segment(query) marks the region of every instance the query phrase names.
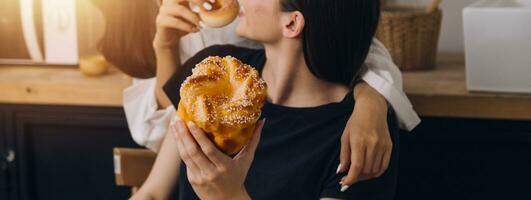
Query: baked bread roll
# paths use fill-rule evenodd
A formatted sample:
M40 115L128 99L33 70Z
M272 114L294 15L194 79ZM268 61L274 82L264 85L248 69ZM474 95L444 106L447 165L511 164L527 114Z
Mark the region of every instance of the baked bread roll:
M237 0L216 0L212 5L212 10L207 10L202 7L199 12L199 15L202 21L208 26L213 28L217 28L225 26L229 24L236 18L239 13L240 8L239 4Z
M192 75L188 77L181 86L180 91L180 101L178 105L177 113L181 119L187 122L191 121L204 131L213 142L220 150L229 155L233 155L239 152L247 143L250 139L252 135L257 122L261 114L261 110L266 99L267 86L256 70L250 66L243 63L237 59L229 56L223 58L210 56L196 65L192 71Z

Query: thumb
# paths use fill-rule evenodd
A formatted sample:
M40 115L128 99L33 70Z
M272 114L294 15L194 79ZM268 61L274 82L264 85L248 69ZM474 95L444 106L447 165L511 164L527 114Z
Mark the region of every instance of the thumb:
M246 158L252 161L252 158L254 158L254 154L258 145L261 135L262 129L265 123L266 119L262 119L256 126L251 139L248 143L234 158L235 159L241 159Z

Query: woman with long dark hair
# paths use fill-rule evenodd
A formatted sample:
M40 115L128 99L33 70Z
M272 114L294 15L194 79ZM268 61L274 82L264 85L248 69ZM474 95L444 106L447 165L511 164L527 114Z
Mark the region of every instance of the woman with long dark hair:
M238 36L234 33L240 18L228 26L219 29L203 28L199 31L191 28L198 25L197 19L186 20L176 15L187 13L189 17L196 14L190 11L187 0L168 0L161 4L156 0L142 0L133 2L126 0L92 0L103 12L106 19L105 34L99 49L109 61L126 73L136 78L133 85L124 91L124 108L132 136L137 143L154 151L159 151L163 139L167 132L170 118L175 113L175 109L162 90L162 84L166 82L172 74L179 70L178 64L182 65L189 58L205 47L216 44L229 44L256 49L263 49L260 44ZM381 43L374 39L365 63L366 71L360 73L359 80L354 87L356 104L345 127L341 140L340 165L336 167L339 172L349 172L343 183L349 185L359 181L379 177L388 166L393 144L390 137L386 118L388 102L393 107L402 128L410 130L418 124L419 120L402 90L400 73L392 62L390 56ZM153 42L156 35L166 29L175 29L169 32L177 31L183 36L170 45L170 52ZM156 28L155 23L156 19L162 19L161 15L167 18L174 18L183 22L180 27L166 23L166 28ZM209 3L205 0L192 0L200 4ZM177 8L185 8L176 13ZM171 55L169 59L163 55Z
M356 92L351 89L359 80L379 20L379 2L371 0L241 0L245 11L241 13L241 20L236 31L240 36L262 43L265 49L258 50L226 45L211 46L201 51L182 65L174 62L180 68L165 85L164 90L173 106L179 102L179 88L185 76L190 74L193 66L208 56L222 56L231 55L256 68L268 85L267 98L262 115L267 121L261 120L251 140L241 152L232 158L220 152L200 129L192 123L186 124L178 119L173 126L173 134L167 134L150 175L140 190L135 194L134 199L163 199L168 197L177 182L180 199L312 199L393 199L397 179L398 125L391 108L387 115L388 133L393 142L387 170L377 178L351 185L345 184L344 174L335 170L339 163L340 141L345 126L354 107L363 106L355 104ZM161 46L175 41L175 31L160 32L154 42ZM173 62L170 56L157 56L160 62ZM194 21L192 16L180 15L183 19Z

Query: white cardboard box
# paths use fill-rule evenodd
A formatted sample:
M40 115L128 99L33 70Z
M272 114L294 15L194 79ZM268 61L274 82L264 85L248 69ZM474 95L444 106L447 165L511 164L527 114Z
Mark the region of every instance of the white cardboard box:
M465 45L466 67L467 86L469 90L474 91L505 92L510 92L531 93L531 0L481 0L463 9Z

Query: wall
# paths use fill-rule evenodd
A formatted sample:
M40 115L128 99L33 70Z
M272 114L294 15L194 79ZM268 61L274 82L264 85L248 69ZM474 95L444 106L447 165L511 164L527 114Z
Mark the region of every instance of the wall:
M443 12L443 19L441 37L439 43L439 51L444 52L464 52L463 32L462 13L462 9L467 6L477 1L478 0L444 0L441 5ZM427 5L432 0L393 0L390 2L407 3L413 3L421 5Z

